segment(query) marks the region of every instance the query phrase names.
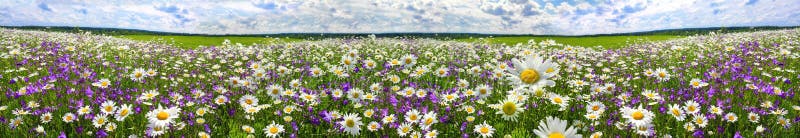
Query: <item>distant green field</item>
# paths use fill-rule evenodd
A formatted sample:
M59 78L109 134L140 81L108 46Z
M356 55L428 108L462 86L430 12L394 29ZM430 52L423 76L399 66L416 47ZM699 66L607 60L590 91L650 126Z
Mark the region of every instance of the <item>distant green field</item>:
M167 35L163 36L155 35L121 35L116 37L131 39L133 40L146 41L159 41L176 46L183 48L196 48L200 46L209 46L213 45L217 46L222 44L226 39L230 40L231 44L241 43L243 45L260 44L264 44L285 42L299 41L303 39L283 38L278 38L256 37L234 36L189 36Z
M544 40L550 39L554 40L558 43L566 44L576 46L587 46L585 47L601 46L607 48L617 48L625 46L629 44L639 42L668 40L671 39L680 38L683 36L671 35L639 35L635 36L509 36L486 38L482 40L478 38L471 38L455 39L455 41L469 42L484 41L490 43L497 44L501 43L509 45L513 45L517 43L527 43L529 39L533 39L537 42L540 42ZM232 44L240 43L244 45L259 44L265 44L287 42L301 41L304 39L288 38L274 38L260 37L238 36L190 36L168 35L163 36L155 35L122 35L117 37L143 41L159 41L174 45L183 48L195 48L201 46L221 45L224 41L226 39L230 40Z
M631 35L629 36L524 36L502 37L485 38L480 41L484 41L495 44L502 43L508 45L513 45L519 43L527 43L529 39L533 39L537 42L540 42L544 40L551 39L559 43L571 45L576 46L587 46L585 47L601 46L607 48L617 48L625 46L631 43L639 42L654 41L660 41L678 38L680 38L684 36L672 35ZM467 38L463 39L456 39L457 41L472 42L479 41L479 38Z

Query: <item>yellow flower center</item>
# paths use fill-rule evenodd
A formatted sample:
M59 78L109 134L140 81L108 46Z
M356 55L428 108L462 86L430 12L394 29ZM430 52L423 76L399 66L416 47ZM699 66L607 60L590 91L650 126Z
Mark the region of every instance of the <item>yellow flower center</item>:
M562 98L558 97L556 97L552 100L556 103L559 104L563 102Z
M640 111L637 111L633 113L632 112L631 116L633 119L638 120L642 120L644 118L644 114Z
M507 115L512 115L516 112L517 108L515 103L511 102L505 102L507 103L503 104L502 109L503 113Z
M253 103L253 100L251 99L246 99L245 101L246 105L247 103L248 105Z
M545 72L546 73L551 73L555 71L554 68L550 67L552 68L547 68Z
M673 109L672 111L673 115L677 116L680 115L680 111L676 109Z
M123 110L118 114L121 116L126 116L128 114L129 110L125 109Z
M523 82L528 84L532 84L538 81L540 76L539 76L538 72L532 69L526 69L520 73L519 79Z
M693 112L695 110L695 106L690 106L686 109L688 109L688 111Z
M427 120L426 118L425 124L428 125L432 124L433 123L433 119L432 118L428 118Z
M270 133L274 134L278 133L279 129L276 127L271 127L269 130Z
M480 128L480 132L484 134L490 133L489 132L489 128L485 127L481 127L483 128Z
M355 126L355 122L353 120L349 119L345 121L345 125L348 127L354 127Z
M595 104L592 108L593 111L598 111L600 107L596 105Z
M567 137L562 134L563 133L558 132L554 132L550 134L549 133L548 138L565 138Z
M135 76L137 78L141 78L143 76L142 73L136 73Z
M168 119L170 115L168 115L170 114L164 111L159 111L161 112L157 113L156 118L160 120L164 120Z

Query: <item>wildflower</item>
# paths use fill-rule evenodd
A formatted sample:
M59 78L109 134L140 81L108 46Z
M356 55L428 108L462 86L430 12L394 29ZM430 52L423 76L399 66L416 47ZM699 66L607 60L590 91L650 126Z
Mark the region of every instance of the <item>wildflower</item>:
M545 138L573 138L582 137L582 135L578 134L576 129L572 127L568 126L566 121L550 116L549 116L545 119L540 121L539 124L538 128L534 130L534 132L538 137Z

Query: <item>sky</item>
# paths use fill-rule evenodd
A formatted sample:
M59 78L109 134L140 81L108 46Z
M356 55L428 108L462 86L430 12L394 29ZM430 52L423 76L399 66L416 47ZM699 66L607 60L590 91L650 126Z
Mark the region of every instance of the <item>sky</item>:
M262 34L285 33L382 33L405 32L511 34L540 34L573 35L600 34L649 31L665 29L711 27L756 26L800 26L800 0L585 0L279 0L257 1L175 1L57 0L51 1L19 0L0 0L0 26L67 26L120 28L170 32L209 34Z

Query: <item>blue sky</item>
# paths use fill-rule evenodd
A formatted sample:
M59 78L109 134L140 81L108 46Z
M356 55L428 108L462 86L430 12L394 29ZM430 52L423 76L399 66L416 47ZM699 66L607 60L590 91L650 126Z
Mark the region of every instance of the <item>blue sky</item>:
M69 26L125 28L158 31L211 34L309 33L327 32L332 33L441 32L491 33L502 34L551 34L574 35L631 32L679 28L741 26L791 26L800 25L800 0L598 0L416 0L322 0L228 1L224 2L202 1L156 1L76 0L43 1L21 0L0 0L0 25L9 26L34 25L43 26Z

